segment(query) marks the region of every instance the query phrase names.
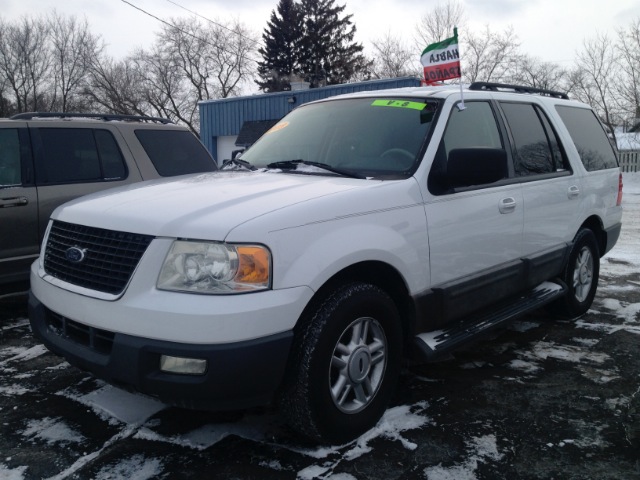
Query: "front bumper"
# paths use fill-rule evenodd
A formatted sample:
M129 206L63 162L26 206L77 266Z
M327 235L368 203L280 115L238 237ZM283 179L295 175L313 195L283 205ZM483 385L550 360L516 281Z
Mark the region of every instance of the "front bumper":
M99 329L66 318L47 309L31 291L28 304L30 324L34 334L53 352L64 357L69 363L92 373L97 377L115 385L159 398L163 402L182 407L207 410L233 410L269 404L272 400L283 378L293 334L291 330L255 339L223 344L190 344L152 339ZM167 373L159 370L160 355L205 359L208 367L204 375L187 375Z

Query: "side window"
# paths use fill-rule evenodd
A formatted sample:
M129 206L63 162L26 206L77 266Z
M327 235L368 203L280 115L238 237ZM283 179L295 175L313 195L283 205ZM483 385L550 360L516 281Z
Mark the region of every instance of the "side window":
M14 128L8 129L0 129L0 186L10 186L21 185L22 182L21 177L20 145L19 140L18 130Z
M212 171L217 169L216 164L205 148L195 136L190 131L164 129L160 130L144 129L137 129L135 134L160 176L169 176Z
M121 179L126 177L127 173L124 159L115 139L109 130L95 130L94 133L98 152L103 168L103 175L105 180L116 179Z
M524 176L551 173L556 172L556 161L560 161L558 168L563 168L561 153L553 130L544 128L542 121L545 115L531 104L501 102L500 106L504 113L513 138L514 169L517 176Z
M38 184L52 184L109 180L126 176L126 170L123 158L114 138L108 130L83 128L41 128L37 130L41 141L43 165L38 169L37 178Z
M451 150L459 148L487 147L496 148L503 148L499 131L492 108L488 102L467 102L464 110L454 108L451 112L442 141L442 147L447 157Z
M592 110L584 108L557 105L556 109L568 130L579 154L583 164L588 171L601 170L611 168L618 168L618 162L613 148L602 125Z
M451 111L444 133L437 150L428 179L428 188L433 194L438 195L450 193L450 187L445 177L449 155L453 149L473 148L484 147L498 149L504 149L498 125L492 108L489 102L477 101L465 102L465 110L460 110L455 106Z

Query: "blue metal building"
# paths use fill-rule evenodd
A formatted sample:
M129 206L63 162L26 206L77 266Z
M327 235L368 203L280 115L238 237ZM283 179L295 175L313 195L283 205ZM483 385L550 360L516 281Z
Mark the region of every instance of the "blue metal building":
M420 79L416 77L404 77L392 79L378 80L308 89L290 91L205 101L199 103L201 140L219 163L230 158L233 151L251 145L256 139L296 106L309 102L341 94L406 87L416 87L420 85Z

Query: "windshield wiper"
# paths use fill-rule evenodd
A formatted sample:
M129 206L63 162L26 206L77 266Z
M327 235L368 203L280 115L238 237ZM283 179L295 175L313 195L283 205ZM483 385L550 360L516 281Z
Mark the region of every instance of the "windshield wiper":
M240 168L242 169L253 170L251 171L258 169L254 165L244 160L236 158L237 159L226 160L220 168L220 170L236 170Z
M316 167L342 176L361 179L365 178L364 176L354 173L354 172L342 169L326 164L319 162L309 161L301 159L295 159L293 160L289 160L273 162L267 165L267 168L274 169L282 169L289 170L287 169L295 170L298 165L306 165Z

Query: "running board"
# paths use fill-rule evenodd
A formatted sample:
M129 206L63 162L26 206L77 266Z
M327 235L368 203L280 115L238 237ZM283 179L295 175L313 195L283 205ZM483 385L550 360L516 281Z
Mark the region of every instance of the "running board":
M496 307L487 312L470 316L445 329L421 333L416 336L414 342L414 353L418 360L430 360L450 352L467 343L478 338L483 334L506 324L524 314L535 310L549 303L565 294L566 287L557 283L546 281L536 287L530 291L513 299L499 303Z

